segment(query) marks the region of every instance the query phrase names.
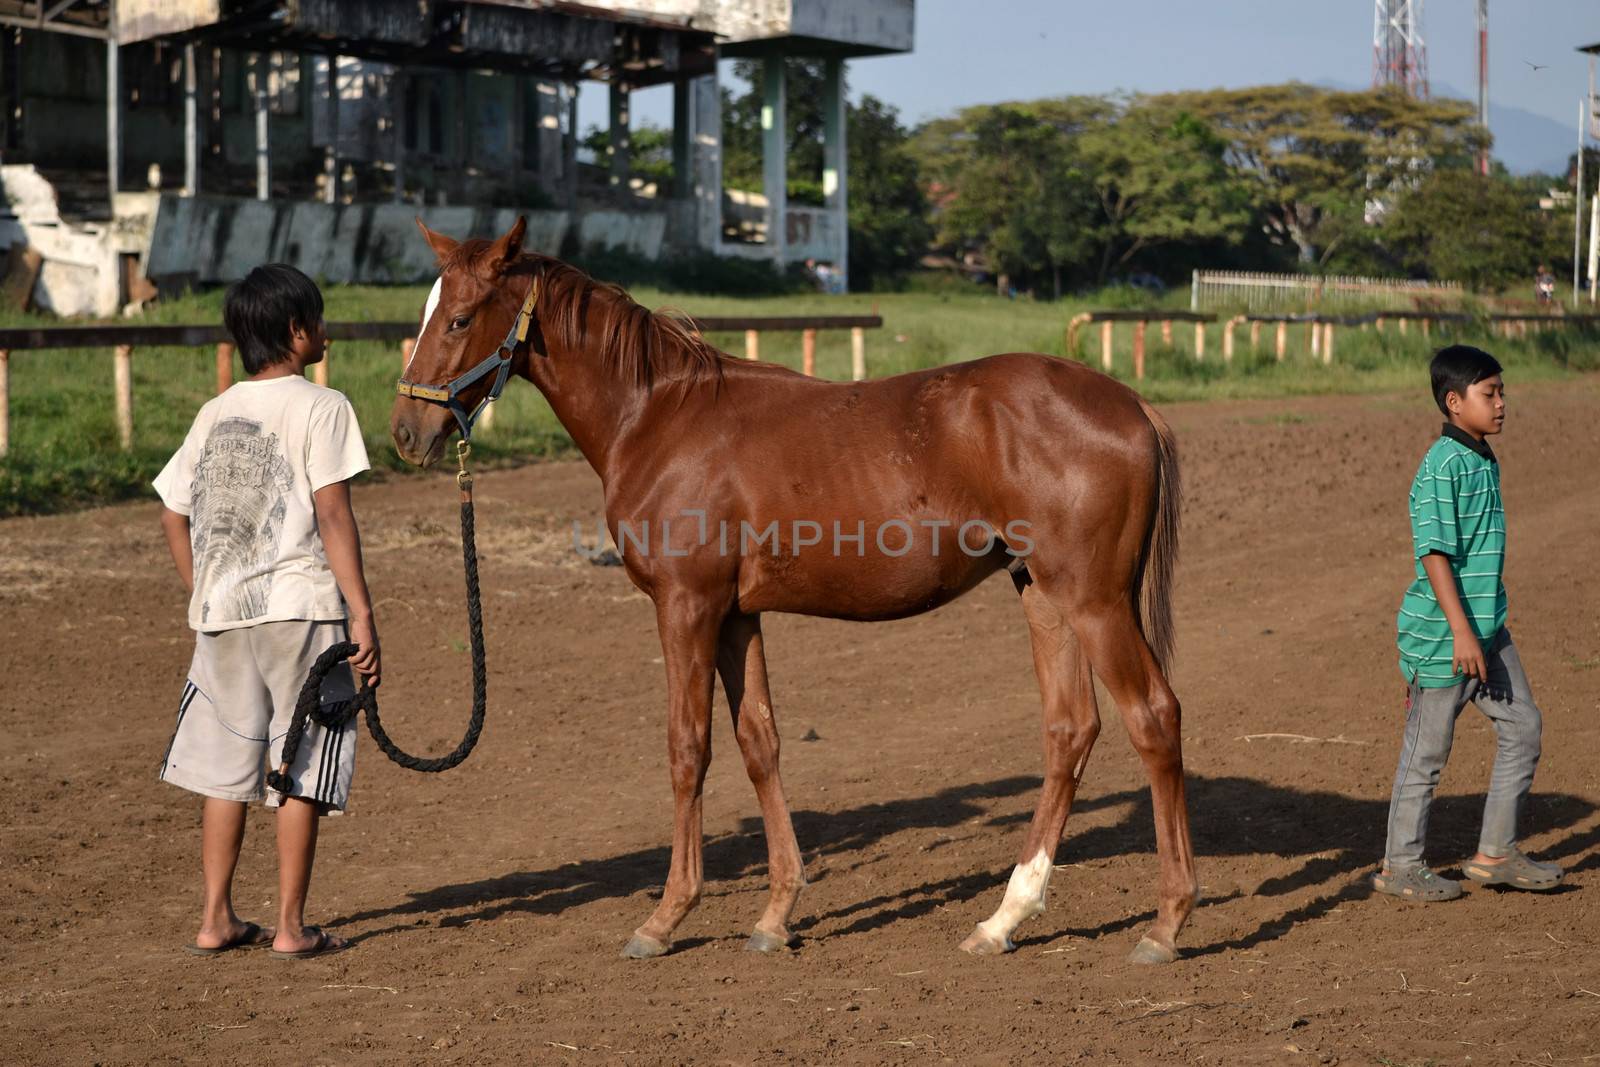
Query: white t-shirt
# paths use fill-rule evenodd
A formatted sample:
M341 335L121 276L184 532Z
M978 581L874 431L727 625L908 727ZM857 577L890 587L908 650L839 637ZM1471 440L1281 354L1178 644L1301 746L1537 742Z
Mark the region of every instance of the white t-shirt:
M282 377L237 383L202 407L184 442L152 484L170 510L190 517L195 582L188 624L197 631L214 632L282 620L334 621L346 619L346 610L319 533L312 493L370 468L354 410L344 396L295 374Z

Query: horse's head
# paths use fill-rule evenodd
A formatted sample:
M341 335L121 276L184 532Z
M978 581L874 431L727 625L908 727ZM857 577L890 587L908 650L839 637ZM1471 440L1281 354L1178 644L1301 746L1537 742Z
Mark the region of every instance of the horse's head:
M440 459L449 436L460 427L454 412L442 399L450 390L450 384L494 357L516 321L530 282L525 273L509 274L520 258L526 223L520 216L510 230L493 242L480 239L461 242L430 230L419 218L418 225L438 259L440 272L421 315L421 325L391 415L391 435L400 456L410 463L426 467ZM486 373L475 380L462 383L449 401L459 409L471 413L494 387L496 373Z

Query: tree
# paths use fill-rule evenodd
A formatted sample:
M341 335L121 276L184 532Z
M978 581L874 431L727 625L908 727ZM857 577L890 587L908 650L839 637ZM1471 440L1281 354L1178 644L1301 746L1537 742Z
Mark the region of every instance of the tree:
M1092 125L1081 134L1077 144L1097 192L1104 221L1098 280L1103 285L1110 270L1120 268L1145 249L1172 243L1196 243L1215 240L1235 244L1249 227L1253 217L1250 191L1224 161L1227 144L1206 124L1187 112L1143 98L1135 98L1119 116Z
M1447 165L1474 157L1485 136L1469 104L1455 100L1417 101L1396 90L1337 92L1297 83L1283 85L1172 94L1156 100L1204 119L1227 143L1226 161L1253 182L1265 224L1277 239L1295 244L1302 264L1324 262L1355 211L1370 198L1388 196L1417 184L1434 165Z
M1539 263L1558 262L1564 242L1564 219L1538 209L1537 195L1518 182L1502 176L1482 176L1464 167L1436 170L1398 200L1381 227L1386 242L1407 268L1437 279L1460 281L1476 289L1518 278L1530 277Z
M860 106L850 106L847 117L849 246L849 277L854 288L872 289L917 263L928 247L934 230L928 221L928 206L917 163L908 150L909 134L899 121L897 110L870 95L863 96Z
M655 184L663 191L670 186L673 175L671 131L648 123L642 123L629 131L629 163L632 176ZM609 129L592 125L581 143L603 166L610 143Z
M993 266L1001 287L1012 276L1048 274L1059 298L1063 268L1086 259L1097 245L1097 197L1089 174L1074 147L1071 135L1099 114L1103 100L1079 98L1029 105L1008 104L967 108L955 118L930 124L920 135L919 153L930 162L940 186L943 209L939 222L941 240L960 246L980 249Z

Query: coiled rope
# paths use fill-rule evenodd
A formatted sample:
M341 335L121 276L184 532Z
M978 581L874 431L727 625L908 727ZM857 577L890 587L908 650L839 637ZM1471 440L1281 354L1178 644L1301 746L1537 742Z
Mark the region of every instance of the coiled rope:
M477 744L484 722L486 703L486 664L482 635L482 609L480 600L471 476L465 465L471 446L463 440L456 445L460 467L456 478L462 494L460 516L473 680L473 705L467 731L453 752L439 758L423 758L406 753L393 742L381 724L375 691L363 679L357 693L349 699L324 704L321 699L321 686L327 673L358 651L358 646L350 641L335 644L323 652L314 663L301 690L284 744L279 768L267 774L267 784L286 798L295 786L287 770L294 763L308 718L329 730L341 729L351 718L364 711L368 728L381 751L398 765L418 772L435 773L453 768L463 762Z

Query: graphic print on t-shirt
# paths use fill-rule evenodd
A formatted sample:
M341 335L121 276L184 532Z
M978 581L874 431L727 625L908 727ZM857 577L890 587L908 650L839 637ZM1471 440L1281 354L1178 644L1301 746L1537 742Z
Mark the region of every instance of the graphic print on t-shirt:
M210 575L209 594L201 609L202 621L216 623L244 621L266 614L286 508L285 495L293 483L293 473L275 434L263 434L262 423L238 416L218 420L207 439L195 468L191 489L194 571Z

